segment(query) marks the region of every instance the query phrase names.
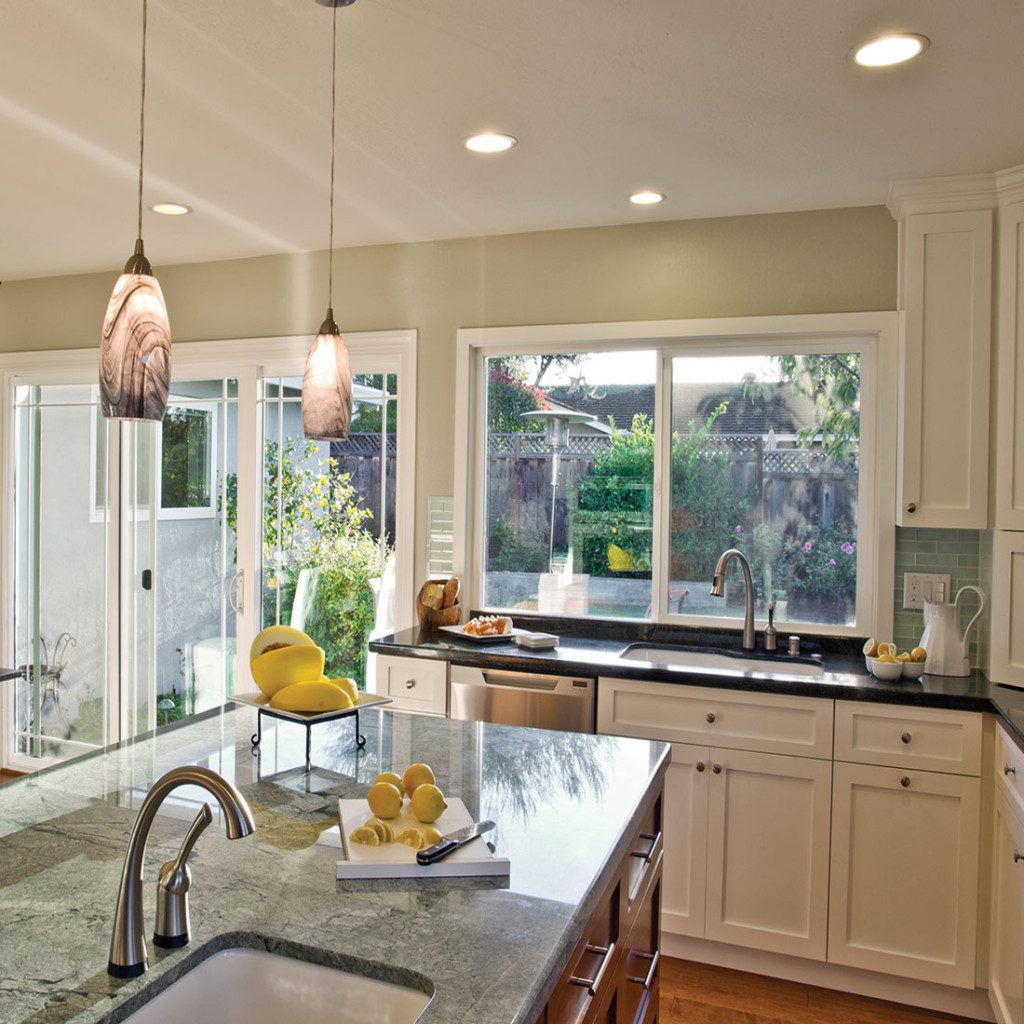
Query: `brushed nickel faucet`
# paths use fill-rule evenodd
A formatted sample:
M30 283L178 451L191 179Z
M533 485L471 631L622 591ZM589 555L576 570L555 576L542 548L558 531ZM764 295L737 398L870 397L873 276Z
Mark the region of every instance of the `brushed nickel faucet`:
M235 786L211 769L201 766L186 765L170 770L156 782L145 797L130 836L119 889L107 973L118 978L135 978L147 970L148 960L144 929L142 884L144 855L148 836L159 807L171 791L184 785L196 785L206 790L217 800L224 814L227 839L238 839L253 834L255 827L250 808ZM210 805L206 803L188 831L177 858L164 864L158 876L157 917L154 941L157 945L173 948L186 945L190 938L187 894L192 879L187 860L199 836L212 820Z
M748 560L742 552L736 549L728 549L720 555L715 570L710 592L711 596L724 597L725 575L728 564L734 557L739 561L743 574L745 586L745 607L742 645L744 650L754 650L756 646L756 638L754 618L754 589Z

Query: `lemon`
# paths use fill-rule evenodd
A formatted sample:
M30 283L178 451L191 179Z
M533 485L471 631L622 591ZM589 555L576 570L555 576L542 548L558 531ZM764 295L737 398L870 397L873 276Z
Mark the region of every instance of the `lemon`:
M865 643L863 649L863 653L866 657L873 658L877 656L878 650L878 642L874 638L870 638Z
M442 833L437 828L430 824L424 831L425 839L429 845L434 845L440 842L442 838Z
M275 691L271 697L270 706L280 710L311 713L344 710L352 707L352 703L347 694L331 682L314 681L296 682ZM309 648L292 648L289 650L309 650ZM275 652L261 657L272 657Z
M431 823L441 817L447 807L443 794L439 788L429 783L425 783L417 787L410 798L410 808L414 816L422 822Z
M384 782L388 783L394 786L400 793L404 791L404 785L401 776L394 772L388 771L380 774L373 780L373 784Z
M301 682L320 682L323 672L325 652L317 646L296 644L265 651L252 660L250 667L253 678L260 690L271 697L280 689Z
M367 794L367 802L373 814L382 819L392 819L401 811L403 799L401 792L394 786L386 782L373 784Z
M386 844L394 841L394 831L391 825L387 822L377 819L372 819L366 823L367 827L372 828L376 833L381 844Z
M927 660L927 651L921 647L915 647L911 652L911 660L916 663L920 663Z
M333 684L341 688L349 697L353 705L358 704L360 695L358 689L354 680L346 677L341 677L336 679L330 680Z
M879 663L888 664L896 664L896 658L892 654L888 653L883 653L885 654L880 654L877 660Z
M911 657L910 653L906 652L901 652L896 655L896 661L900 663L906 663L910 661Z
M360 826L353 831L349 837L351 842L363 845L374 846L378 846L380 842L379 836L375 830L368 826Z
M409 827L399 832L394 841L409 846L413 849L418 850L424 847L424 838L421 832L415 827Z
M411 797L418 786L425 784L433 785L436 781L434 774L428 765L421 763L417 763L409 767L404 774L403 781L405 791Z
M897 652L896 643L888 642L878 644L877 651L880 659L883 655L888 655L894 659Z

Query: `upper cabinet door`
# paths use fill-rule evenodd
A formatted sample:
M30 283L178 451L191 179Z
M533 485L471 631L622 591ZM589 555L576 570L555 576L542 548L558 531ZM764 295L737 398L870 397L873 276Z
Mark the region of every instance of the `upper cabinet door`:
M904 329L901 338L900 472L897 517L901 526L978 529L988 526L988 485L993 219L991 209L911 214L902 221Z
M999 529L1024 530L1024 403L1021 399L1024 390L1024 199L1002 206L1000 214L999 320L998 366L998 426L996 458L996 501L995 524Z

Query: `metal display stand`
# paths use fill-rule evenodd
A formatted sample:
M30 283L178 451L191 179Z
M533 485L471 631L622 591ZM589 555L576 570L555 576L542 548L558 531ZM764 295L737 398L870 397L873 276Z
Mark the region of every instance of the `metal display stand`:
M304 713L271 708L267 695L260 693L255 694L233 695L229 699L235 703L255 708L257 712L257 730L251 737L252 754L258 755L262 739L263 716L302 725L305 729L305 772L311 771L311 730L314 725L349 717L354 718L355 744L358 750L366 746L366 738L360 733L359 718L360 711L374 709L392 702L392 698L362 694L360 702L351 708L324 712Z

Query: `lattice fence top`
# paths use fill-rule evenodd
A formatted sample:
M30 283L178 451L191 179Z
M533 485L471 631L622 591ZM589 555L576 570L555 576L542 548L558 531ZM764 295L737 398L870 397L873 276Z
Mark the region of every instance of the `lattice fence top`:
M848 462L838 462L824 452L805 449L777 449L763 452L763 465L765 474L782 475L797 475L820 474L829 472L839 475L856 474L858 470L858 457L855 452Z
M547 443L543 434L514 433L488 433L488 452L491 456L511 458L522 457L550 457L553 451ZM599 453L609 450L611 443L610 438L600 435L574 435L569 438L569 447L559 453L564 457L594 457Z
M381 453L381 435L377 433L353 433L343 442L331 441L330 450L331 455L336 458L351 457L379 457ZM395 457L397 453L397 441L395 435L387 435L387 457Z

